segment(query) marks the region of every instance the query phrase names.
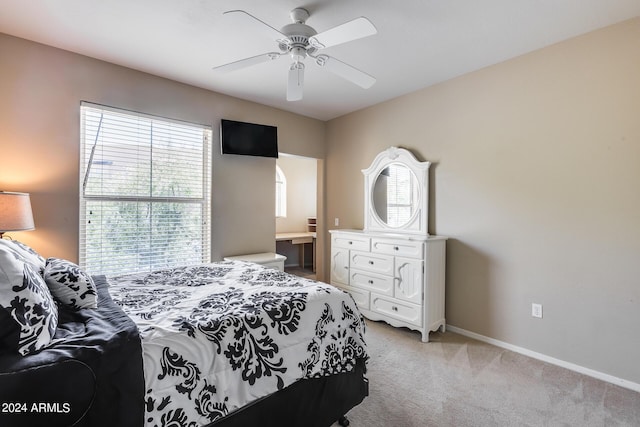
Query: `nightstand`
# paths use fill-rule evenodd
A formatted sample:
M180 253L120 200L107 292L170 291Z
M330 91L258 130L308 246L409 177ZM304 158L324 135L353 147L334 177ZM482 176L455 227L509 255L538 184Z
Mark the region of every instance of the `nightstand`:
M284 264L286 257L282 255L275 253L268 252L270 253L263 253L242 255L226 257L223 259L226 261L238 260L256 263L262 265L266 267L284 271Z

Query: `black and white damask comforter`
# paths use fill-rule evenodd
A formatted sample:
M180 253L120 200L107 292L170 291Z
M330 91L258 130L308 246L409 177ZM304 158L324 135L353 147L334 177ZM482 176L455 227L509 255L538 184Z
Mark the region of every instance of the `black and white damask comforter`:
M251 402L271 394L292 384L300 379L331 375L353 370L357 359L367 359L364 338L364 322L349 294L329 285L301 278L254 264L237 261L216 263L113 278L109 279L111 296L137 324L142 340L146 395L145 400L145 426L174 425L194 427L208 424Z

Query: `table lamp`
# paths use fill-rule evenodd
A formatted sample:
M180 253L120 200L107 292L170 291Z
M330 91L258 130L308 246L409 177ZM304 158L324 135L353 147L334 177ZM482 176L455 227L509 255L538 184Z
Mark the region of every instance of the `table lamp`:
M25 193L0 191L0 240L5 232L31 230L35 229L33 218L29 194Z

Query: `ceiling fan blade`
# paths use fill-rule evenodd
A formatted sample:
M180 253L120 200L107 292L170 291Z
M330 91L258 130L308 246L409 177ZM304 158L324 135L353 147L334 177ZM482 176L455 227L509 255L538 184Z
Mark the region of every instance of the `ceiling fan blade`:
M301 100L303 96L304 74L304 64L301 62L294 62L289 69L287 91L287 101L296 101Z
M224 72L229 72L234 71L254 65L272 60L278 59L282 54L278 52L271 52L243 59L222 65L213 67L214 70Z
M255 26L256 23L261 24L263 29L269 34L269 36L278 42L288 44L289 40L287 36L275 28L256 17L243 10L232 10L222 13L226 15L235 19L236 25L240 28L253 25Z
M365 89L369 88L375 84L376 80L374 77L358 69L335 58L325 55L319 55L315 58L318 65L327 69L337 75Z
M322 49L376 34L377 30L373 24L365 17L360 17L315 35L309 38L309 43L314 47L318 49Z

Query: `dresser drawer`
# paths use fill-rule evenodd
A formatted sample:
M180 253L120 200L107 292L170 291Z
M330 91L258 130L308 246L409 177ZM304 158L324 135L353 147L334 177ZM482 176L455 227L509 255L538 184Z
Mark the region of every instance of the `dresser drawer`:
M385 296L372 293L370 297L370 310L407 323L418 326L422 326L422 311L420 306L396 300Z
M355 287L377 292L377 293L392 296L393 294L393 290L394 278L390 276L386 276L368 272L364 272L353 268L350 271L350 275L349 282L351 287Z
M394 273L394 257L389 255L368 252L352 251L350 253L350 267L364 271L377 273L392 276Z
M378 253L415 258L422 258L424 251L423 252L424 242L420 241L415 241L396 239L387 239L375 237L371 239L371 252Z
M355 235L347 234L332 234L332 247L336 247L357 250L366 251L370 251L370 239L367 237Z

